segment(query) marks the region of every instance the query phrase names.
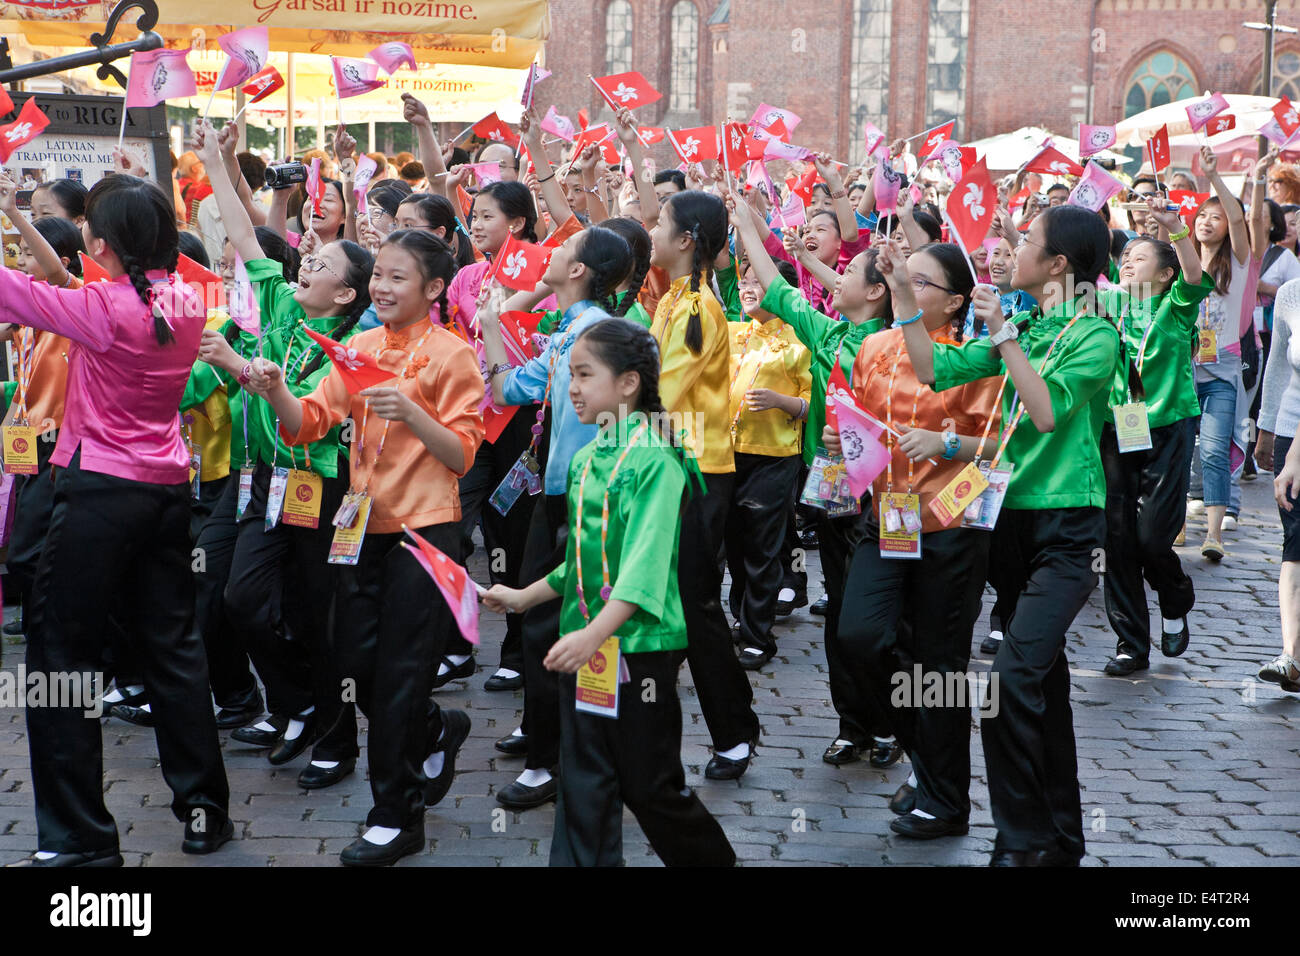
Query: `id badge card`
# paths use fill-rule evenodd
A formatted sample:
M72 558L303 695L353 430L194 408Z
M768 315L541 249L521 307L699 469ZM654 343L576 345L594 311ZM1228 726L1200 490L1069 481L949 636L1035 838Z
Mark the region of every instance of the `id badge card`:
M988 484L984 491L967 506L963 514L962 527L991 531L995 527L1009 484L1014 467L1014 463L1006 463L993 469L990 461L981 461L979 467Z
M974 463L965 466L952 481L931 500L930 505L931 510L944 526L950 525L954 519L961 515L968 505L985 490L989 482Z
M1215 363L1219 360L1217 337L1217 330L1210 328L1203 328L1198 330L1198 344L1196 356L1196 363L1201 364Z
M919 559L921 555L921 523L919 494L886 493L880 496L880 525L879 546L881 557L888 558Z
M576 677L576 693L575 706L578 711L617 719L618 711L620 677L624 668L621 656L618 636L614 635L607 639L578 671Z
M1148 412L1145 402L1134 402L1113 407L1114 420L1118 450L1122 453L1151 449L1153 445L1148 419Z
M4 473L14 475L36 475L39 468L37 452L37 432L35 427L27 424L15 424L3 427L3 445Z
M533 483L537 482L537 491L541 490L539 474L540 464L530 451L525 450L514 464L490 497L490 503L499 514L506 515L526 489L531 494L537 493L532 490Z
M282 467L275 467L272 473L269 485L265 515L265 530L269 532L273 529L279 520L288 483L289 469Z
M200 451L196 449L191 453L189 462L191 490L192 498L196 500L200 499L202 458Z
M356 565L364 538L371 507L371 497L364 493L349 493L334 520L336 529L331 544L328 559L328 564ZM346 524L340 524L341 517L350 519Z
M285 525L315 529L319 526L322 504L323 480L321 476L307 470L295 469L289 472L283 510L283 521Z
M238 493L237 502L237 520L241 519L251 499L252 485L254 470L250 467L243 467L239 473Z
M842 458L829 456L823 450L819 450L810 466L808 477L801 495L801 502L826 511L829 517L837 517L859 514L861 509L859 500L853 496L848 482L846 469Z

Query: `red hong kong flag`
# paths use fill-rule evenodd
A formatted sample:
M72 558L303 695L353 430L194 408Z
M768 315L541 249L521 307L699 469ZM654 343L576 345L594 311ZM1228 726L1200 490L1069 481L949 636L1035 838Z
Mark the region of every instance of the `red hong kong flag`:
M276 68L268 66L250 78L246 84L241 88L250 104L256 103L270 95L285 85L285 80Z
M1025 171L1044 173L1060 176L1064 175L1081 176L1084 171L1082 166L1072 160L1053 146L1048 145L1042 148L1024 167Z
M990 179L985 160L982 159L964 175L958 188L953 189L947 201L946 210L950 225L956 232L965 250L976 249L987 235L992 224L996 206L997 192Z
M202 298L206 308L218 307L225 303L224 284L218 275L183 254L179 254L176 270L188 285L195 288Z
M952 138L952 134L955 124L954 120L926 132L923 136L923 141L917 152L922 156L929 156L944 142Z
M83 275L83 283L102 282L111 281L108 272L84 252L78 253L81 262Z
M663 140L665 136L665 132L664 128L658 127L638 127L638 137L643 146L650 146Z
M791 191L801 199L805 207L811 204L813 187L817 180L817 173L815 167L810 165L797 179L786 179L787 185Z
M1272 111L1279 125L1288 139L1300 128L1300 113L1287 97L1283 96L1279 102L1273 107Z
M7 162L14 151L37 137L49 125L49 119L41 109L37 106L35 96L31 96L26 101L14 122L0 127L0 163Z
M14 105L12 101L4 87L0 85L0 116L9 115L14 109Z
M514 147L518 142L518 138L510 128L499 117L495 111L472 126L472 132L476 135L489 141L502 143Z
M388 371L380 367L374 356L345 344L341 344L317 333L304 326L303 330L320 345L340 376L349 394L357 394L367 388L373 387L395 378L397 373Z
M479 645L478 610L478 587L469 577L465 568L453 561L445 554L404 524L403 529L416 544L414 548L402 543L435 582L441 594L447 601L461 634L472 644Z
M543 240L542 247L549 249L557 248L571 236L581 231L583 227L575 215L570 215L568 219Z
M1236 125L1236 119L1234 115L1230 114L1224 114L1215 117L1207 123L1205 129L1206 135L1211 136L1215 135L1235 129Z
M1209 198L1210 194L1183 190L1170 190L1168 197L1170 201L1179 205L1179 215L1189 226L1193 221L1200 207Z
M729 123L724 126L721 132L722 142L721 155L726 165L733 170L737 170L752 157L749 155L750 149L747 143L751 139L745 126L740 123ZM761 157L763 153L763 146L762 141L758 141L759 145L757 156Z
M510 235L499 251L489 278L496 278L503 286L520 291L533 291L545 271L548 251L540 245L522 242Z
M503 334L502 338L510 363L515 366L522 366L530 359L540 354L537 329L545 313L512 310L500 314L500 322ZM544 341L546 336L540 336Z
M1170 165L1170 149L1167 125L1163 125L1147 143L1147 146L1153 169L1157 173Z
M709 159L715 160L719 158L716 127L707 126L678 130L667 130L667 137L671 145L684 162L694 163Z
M612 108L626 107L632 109L655 102L662 98L662 94L653 88L643 75L635 71L591 79Z

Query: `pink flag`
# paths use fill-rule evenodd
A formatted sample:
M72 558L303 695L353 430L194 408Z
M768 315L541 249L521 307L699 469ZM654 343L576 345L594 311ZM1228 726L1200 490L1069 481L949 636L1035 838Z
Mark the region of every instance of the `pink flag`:
M1079 153L1081 158L1085 158L1113 146L1117 141L1117 134L1115 126L1079 124Z
M895 170L889 160L883 160L877 164L873 178L874 191L877 211L882 215L892 215L895 211L897 199L902 183L902 174Z
M1230 104L1221 93L1215 93L1208 97L1194 102L1185 108L1192 130L1197 131L1201 130L1209 120L1228 109Z
M186 60L189 50L176 50L161 49L144 52L132 52L125 106L129 108L155 106L169 99L195 96L196 92L195 78Z
M885 133L872 123L866 122L864 125L864 133L866 148L866 154L870 156L874 155L877 149L885 144Z
M530 68L521 97L521 103L526 109L531 106L535 93L535 84L552 75L550 71L542 68L534 62Z
M540 123L542 129L571 142L575 139L576 132L573 122L567 117L558 113L554 105L551 105Z
M747 183L763 190L774 204L778 201L778 195L775 187L767 171L764 163L760 160L751 160L748 165Z
M368 155L364 154L357 162L354 177L354 193L359 197L364 196L370 182L377 171L377 162Z
M788 144L774 137L766 141L764 153L764 157L789 160L803 160L812 157L813 153L808 148Z
M470 169L473 173L477 182L480 187L485 186L491 183L501 181L500 161L465 164L465 168Z
M777 215L780 221L780 228L788 228L806 224L806 213L805 208L798 194L792 190L789 195L784 205L779 208Z
M218 39L218 45L230 56L218 79L215 89L221 91L241 85L264 68L269 60L269 42L267 26L246 28L222 35Z
M228 311L233 322L242 330L256 336L261 336L259 307L242 258L236 255L234 281L228 301Z
M452 560L414 531L404 526L404 530L417 546L408 550L435 582L439 590L448 603L461 634L473 645L480 644L478 622L478 589L470 579L466 569Z
M1109 173L1094 161L1089 161L1082 176L1069 195L1068 203L1097 212L1115 195L1125 188L1123 183Z
M889 452L880 441L883 431L875 421L859 408L852 394L840 388L835 393L835 407L842 450L851 491L854 497L860 498L869 491L874 480L888 465L890 458Z
M413 71L418 70L413 49L409 44L398 41L392 41L379 45L366 55L387 73L392 76L404 65Z
M331 57L333 68L336 92L339 99L348 98L364 94L385 85L385 81L377 79L379 65L371 61L348 58Z
M314 157L307 173L307 178L305 184L307 194L311 202L313 215L318 216L322 215L323 186L320 175L320 157Z
M792 132L801 121L801 117L792 111L772 106L766 103L761 103L749 121L751 125L765 130L778 120L782 121L787 132Z

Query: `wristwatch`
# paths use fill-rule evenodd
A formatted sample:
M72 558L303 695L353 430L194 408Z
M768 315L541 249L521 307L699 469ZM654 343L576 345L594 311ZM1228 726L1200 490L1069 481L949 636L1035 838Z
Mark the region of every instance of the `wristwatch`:
M494 377L498 374L512 370L515 367L507 363L499 363L492 366L490 370L490 378Z
M1017 325L1010 321L1006 321L999 331L990 335L989 341L992 346L996 347L1004 342L1018 338L1019 331Z
M950 430L942 432L941 437L944 445L943 460L952 460L955 455L960 449L961 442L959 436L954 432Z

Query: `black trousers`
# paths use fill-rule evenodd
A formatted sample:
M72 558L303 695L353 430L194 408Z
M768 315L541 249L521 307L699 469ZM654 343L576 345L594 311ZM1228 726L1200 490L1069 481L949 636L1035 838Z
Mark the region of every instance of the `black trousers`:
M38 469L37 475L15 475L12 503L14 513L5 565L11 587L25 609L29 603L32 586L54 507L55 475L50 459L55 447L55 441L47 441L42 437L37 441Z
M923 534L920 560L884 558L879 551L879 525L872 521L854 554L846 585L839 639L845 658L856 679L870 692L879 708L892 714L892 728L911 759L917 779L916 808L949 822L967 821L970 810L970 712L967 677L973 627L980 614L991 539L990 532L959 528ZM916 666L920 666L922 684L940 674L945 692L936 706L922 702ZM960 675L956 686L947 675Z
M624 803L631 810L658 856L667 866L733 866L736 856L723 830L686 782L680 756L682 715L675 687L681 652L664 651L624 655L631 681L621 686L617 719L576 711L576 676L567 674L559 678L562 729L557 807L550 857L550 866L616 866L622 863L622 814Z
M504 517L490 504L489 498L533 439L531 428L536 422L535 408L523 407L516 412L495 443L482 442L469 471L460 479L459 486L462 514L458 549L447 553L462 555L463 564L473 552L472 533L475 526L481 524L491 583L517 588L526 583L521 577L524 549L537 496L522 494ZM522 627L521 615L506 614L506 635L502 641L500 667L523 672ZM457 632L449 643L447 654L470 654L473 649ZM538 452L545 452L545 438ZM544 437L550 429L543 428Z
M420 563L401 546L404 534L366 534L356 566L337 566L336 637L341 673L355 684L357 705L369 719L367 750L374 807L367 817L367 825L401 828L423 820L423 762L436 748L442 729L442 713L431 697L432 681L450 635L458 632L447 602ZM458 524L450 522L414 530L448 555L460 545Z
M786 519L786 528L781 550L783 571L781 587L793 590L797 596L807 595L808 575L806 569L806 555L802 555L802 544L799 537L799 529L805 518L799 512L799 499L809 470L800 457L798 471L791 490L791 497Z
M1145 661L1150 653L1149 612L1143 577L1156 593L1162 616L1173 620L1188 614L1196 602L1193 582L1183 569L1173 544L1184 523L1194 437L1189 419L1153 429L1151 450L1119 453L1113 425L1104 424L1101 439L1101 454L1107 482L1104 592L1108 618L1117 638L1117 651Z
M679 542L679 589L688 635L687 655L700 704L716 750L725 751L758 738L761 727L752 706L753 694L749 680L733 649L729 627L721 605L722 569L717 559L722 546L734 482L733 474L704 474L708 494L701 494L697 486L683 509Z
M1045 510L1002 509L993 537L991 559L1003 563L1016 596L1004 639L994 659L991 678L999 683L997 713L980 721L993 819L997 829L996 848L1017 851L1055 849L1073 857L1083 857L1084 843L1065 639L1067 630L1098 582L1093 567L1105 538L1105 514L1099 507Z
M546 655L559 638L559 620L563 599L559 598L531 608L522 615L523 666L525 701L522 729L528 737L527 769L551 770L559 763L560 731L559 686L557 674L544 668L542 663ZM564 563L569 531L566 495L545 495L534 509L523 557L522 585L527 586Z
M208 827L225 825L229 796L212 707L202 641L193 626L194 603L189 534L189 485L152 485L80 469L79 454L57 476L52 517L36 574L27 621L27 673L89 674L97 670L104 652L105 619L118 613L135 647L155 719L157 744L163 776L173 793L172 810L178 820L192 821L200 810ZM86 716L82 706L30 707L26 713L40 850L52 852L93 852L118 846L117 827L103 799L103 748L99 719Z
M331 641L330 614L334 575L327 558L334 531L331 521L348 487L348 472L340 460L340 474L323 480L321 519L316 529L284 525L283 519L267 532L264 525L271 467L259 462L253 477L250 500L240 521L225 599L228 614L244 636L254 664L267 689L268 709L274 714L292 716L314 707L315 724L321 735L313 750L313 759L328 761L347 759L358 755L355 706L344 698L336 653Z
M223 479L201 483L199 500L191 502L191 532L196 551L194 563L196 606L196 624L204 644L213 695L219 707L235 706L252 696L257 688L241 633L226 612L224 593L229 578L237 536L236 512L239 475L235 472Z
M787 525L793 519L791 494L801 462L800 456L778 457L735 453L736 470L733 496L725 526L726 559L731 575L729 602L732 615L740 624L741 646L776 652L776 642L772 629L775 619L775 606L784 575L784 567L792 560L783 551Z
M827 659L828 679L832 703L840 719L838 738L848 740L861 747L869 746L872 736L887 737L893 735L891 716L888 710L880 705L863 680L861 671L849 665L840 634L840 626L849 566L870 518L871 497L863 499L862 514L832 518L818 508L818 531L821 562L828 602L824 628L824 642Z

